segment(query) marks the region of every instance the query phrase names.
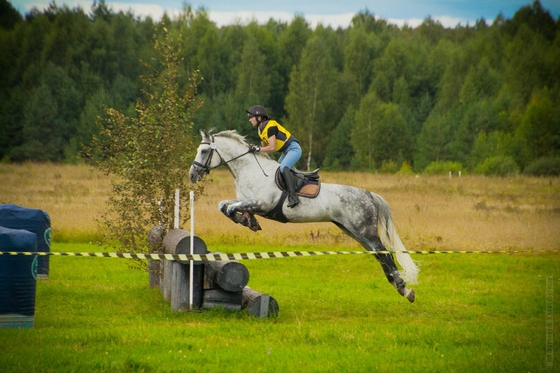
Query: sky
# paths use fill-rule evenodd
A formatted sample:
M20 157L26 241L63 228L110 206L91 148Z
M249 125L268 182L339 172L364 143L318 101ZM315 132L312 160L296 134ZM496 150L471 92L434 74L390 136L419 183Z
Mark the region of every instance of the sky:
M270 0L266 1L248 0L187 0L195 11L202 7L208 12L209 18L219 26L238 23L244 24L256 20L260 23L265 23L271 18L281 21L290 22L296 14L301 15L314 27L319 23L326 26L347 28L355 14L366 9L377 16L399 26L406 24L414 28L428 17L438 21L444 26L453 28L458 25L472 25L482 17L490 24L500 13L510 19L520 7L532 4L532 0L310 0ZM165 10L171 18L182 10L185 0L106 0L106 4L116 12L130 10L137 16L151 16L154 20L159 21ZM8 0L22 14L29 12L34 7L42 11L53 0ZM70 8L80 7L86 12L90 11L93 0L55 0L59 7L66 5ZM549 11L555 20L560 16L560 0L541 0L542 6Z

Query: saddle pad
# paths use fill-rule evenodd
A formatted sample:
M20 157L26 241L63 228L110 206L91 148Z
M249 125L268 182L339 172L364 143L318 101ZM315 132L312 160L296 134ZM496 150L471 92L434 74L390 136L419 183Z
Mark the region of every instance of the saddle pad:
M319 194L321 185L320 181L316 180L310 180L306 178L291 171L295 182L296 186L295 190L297 195L302 197L313 198ZM280 169L278 168L276 172L275 179L277 186L283 191L287 190L286 189L283 178L280 178Z

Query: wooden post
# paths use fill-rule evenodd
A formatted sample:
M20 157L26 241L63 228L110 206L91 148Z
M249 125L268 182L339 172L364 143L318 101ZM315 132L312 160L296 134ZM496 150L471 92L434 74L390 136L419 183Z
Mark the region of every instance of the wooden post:
M159 287L161 282L162 266L162 264L160 260L155 260L149 259L148 261L149 283L149 287L152 288Z
M252 289L248 287L245 287L242 294L242 307L247 309L247 313L251 316L260 318L273 317L277 317L279 312L279 307L277 302L274 298L267 294L263 294Z
M160 283L160 289L162 293L165 300L169 301L171 297L172 275L172 268L171 263L173 262L166 260L164 260L162 264L163 272L161 285Z
M170 262L171 270L171 283L170 292L171 310L189 310L189 266L182 263L176 262Z
M166 232L166 227L160 224L150 230L147 235L147 240L150 245L152 252L159 253L163 252L162 242ZM149 285L151 288L156 287L161 285L161 280L163 269L163 265L162 261L149 259L148 261L149 281Z
M171 300L171 306L172 310L187 309L191 308L188 303L189 297L189 261L184 262L180 261L174 262L165 260L164 265L164 271L162 292L166 300ZM173 229L163 238L163 246L165 254L190 254L191 236L190 232L180 229ZM193 309L200 308L203 302L203 285L204 269L203 262L195 261L193 268ZM193 240L193 254L207 254L208 252L206 245L203 240L194 235Z

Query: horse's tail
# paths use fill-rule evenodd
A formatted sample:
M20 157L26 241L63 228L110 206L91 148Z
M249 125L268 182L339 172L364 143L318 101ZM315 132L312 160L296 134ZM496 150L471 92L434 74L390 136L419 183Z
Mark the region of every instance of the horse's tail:
M378 195L373 195L378 209L377 219L379 236L384 246L390 251L395 253L398 263L402 266L401 277L408 283L413 284L417 284L418 280L417 279L419 271L418 267L406 250L400 238L397 233L394 225L390 208L386 201Z

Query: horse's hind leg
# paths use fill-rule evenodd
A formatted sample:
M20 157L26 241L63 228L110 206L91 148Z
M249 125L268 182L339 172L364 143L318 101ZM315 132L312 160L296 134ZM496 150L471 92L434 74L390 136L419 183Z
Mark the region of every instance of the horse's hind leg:
M375 253L374 255L378 261L381 265L388 280L396 289L401 295L406 297L410 302L414 302L415 298L415 294L414 290L407 288L405 281L401 277L393 257L392 253ZM377 251L386 252L387 250L377 235L373 240L374 249Z
M415 292L412 290L407 288L405 282L401 277L393 257L392 253L380 253L388 251L382 243L379 237L371 231L367 233L368 237L367 238L363 235L357 233L357 230L351 231L341 224L336 222L334 222L341 230L361 244L367 251L373 251L376 258L381 265L388 280L397 290L401 295L406 297L410 302L414 302L415 298Z

